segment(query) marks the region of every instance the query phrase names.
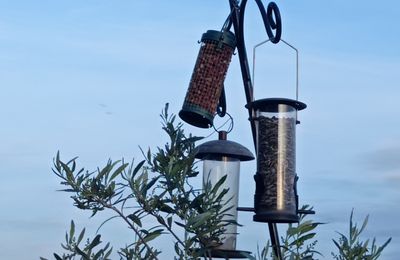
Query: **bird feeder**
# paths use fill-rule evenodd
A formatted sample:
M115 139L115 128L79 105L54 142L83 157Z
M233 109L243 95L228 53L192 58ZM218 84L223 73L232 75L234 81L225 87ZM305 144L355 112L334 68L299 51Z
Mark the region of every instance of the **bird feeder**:
M296 137L297 111L306 108L306 104L295 100L280 98L268 98L252 102L249 106L255 112L253 118L256 128L257 156L257 172L255 176L256 188L254 203L255 214L253 220L259 222L288 223L298 222L298 216L297 212L298 208L296 186Z
M194 126L202 128L208 128L212 126L214 117L223 87L223 83L236 45L235 35L229 31L219 31L209 30L201 37L201 45L184 102L183 106L179 114L182 120Z
M223 220L233 220L237 221L237 213L239 189L240 161L246 161L253 160L254 158L253 154L245 147L235 142L227 140L227 132L221 131L219 134L219 140L210 141L202 144L196 148L195 158L201 159L203 162L203 185L211 185L212 188L222 177L226 176L226 179L220 188L221 192L224 188L229 190L220 203L227 203L225 207L230 208ZM236 243L237 225L233 224L229 224L226 229L222 239L222 245L218 246L212 253L216 257L220 256L221 254L225 256L234 257L236 248Z

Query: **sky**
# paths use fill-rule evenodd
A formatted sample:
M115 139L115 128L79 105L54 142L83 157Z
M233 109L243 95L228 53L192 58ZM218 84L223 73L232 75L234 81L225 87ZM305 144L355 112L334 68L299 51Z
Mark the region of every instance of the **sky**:
M41 256L50 258L53 252L59 252L71 219L75 221L78 229L86 227L92 238L98 226L108 215L103 215L90 219L90 213L76 210L67 194L60 192L59 180L51 172L52 160L58 150L66 161L78 155L80 166L93 170L105 165L108 159L143 159L139 147L156 147L164 144L167 137L161 132L159 115L165 103L170 102L170 111L177 114L181 108L198 52L201 35L209 29L219 30L229 12L228 1L217 0L189 1L99 0L77 1L1 1L0 6L0 120L0 159L1 163L0 202L0 259L37 259ZM326 1L307 0L303 1L275 1L280 8L283 25L282 38L299 49L299 99L309 106L298 114L301 124L297 126L297 172L300 178L298 185L301 204L312 204L317 213L311 218L326 223L319 230L319 249L328 260L334 247L331 239L339 237L336 232L347 232L350 213L354 207L355 220L361 222L368 213L371 217L364 238L375 237L380 245L391 236L392 241L382 255L382 259L395 260L400 253L400 124L398 100L400 96L400 4L395 0L371 1ZM255 73L255 98L278 97L295 98L295 52L282 44L266 44L258 49ZM253 149L237 54L231 64L225 81L228 111L234 119L235 126L228 138ZM255 252L257 244L262 246L269 237L265 224L252 222L252 213L239 213L239 222L245 225L239 231L237 248ZM246 44L250 58L253 46L267 38L256 5L249 0L245 24ZM241 164L240 206L253 206L255 161ZM103 240L112 242L117 249L133 237L122 223L114 220L102 229ZM206 137L213 132L185 124L185 131ZM169 241L164 241L163 246L168 251ZM205 141L216 138L215 133ZM167 251L165 258L171 258ZM281 225L281 235L285 227Z

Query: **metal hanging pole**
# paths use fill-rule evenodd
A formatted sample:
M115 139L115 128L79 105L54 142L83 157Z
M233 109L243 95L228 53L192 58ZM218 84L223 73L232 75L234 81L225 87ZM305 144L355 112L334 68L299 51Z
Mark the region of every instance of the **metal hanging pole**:
M254 94L252 83L250 76L250 71L248 63L247 53L245 48L245 44L243 38L243 26L241 25L239 20L240 12L238 4L236 0L229 0L230 4L231 12L231 18L232 24L234 28L235 33L237 42L237 47L240 65L242 78L243 81L247 104L251 103L254 99L253 92ZM256 131L254 122L250 120L251 127L254 145L257 152ZM250 119L254 115L254 111L252 109L248 109ZM243 1L242 3L241 7L243 5Z
M244 16L247 0L244 0L239 4L237 0L229 0L231 11L231 20L228 26L229 27L233 25L237 41L237 47L242 76L247 104L250 104L254 99L254 94L252 82L250 75L250 72L244 38ZM279 10L275 3L271 2L268 6L267 13L261 1L262 0L255 0L260 11L267 34L272 43L278 43L281 35L281 22ZM278 231L276 223L268 223L271 242L274 252L278 260L282 259L280 247ZM252 134L256 153L257 153L256 128L254 121L250 120ZM248 110L249 115L249 119L253 118L254 115L254 111L250 106ZM276 29L275 35L273 34L272 29ZM275 22L273 17L273 16L275 16Z

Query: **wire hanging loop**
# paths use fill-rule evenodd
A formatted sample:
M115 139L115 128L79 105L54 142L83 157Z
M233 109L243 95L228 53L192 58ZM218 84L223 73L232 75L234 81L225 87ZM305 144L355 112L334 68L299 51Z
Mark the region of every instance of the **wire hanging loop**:
M298 101L299 91L299 53L298 49L294 47L294 46L283 39L280 39L283 43L295 51L296 55L296 94L295 92L296 97L296 101ZM267 39L257 44L253 47L253 55L252 78L252 82L253 88L255 85L255 76L256 56L256 49L261 46L270 41L271 41L271 39Z
M220 116L221 118L225 116L226 115L228 115L229 118L220 126L219 127L215 127L215 126L214 122L213 125L212 125L215 132L217 132L221 131L222 126L223 128L229 121L229 125L227 130L225 131L228 133L230 133L233 129L234 125L234 121L232 116L227 112L225 112L224 116Z

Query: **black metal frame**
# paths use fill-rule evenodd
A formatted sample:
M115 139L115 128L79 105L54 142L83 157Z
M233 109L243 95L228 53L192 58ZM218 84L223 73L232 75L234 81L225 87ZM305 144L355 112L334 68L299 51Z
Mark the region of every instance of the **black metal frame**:
M241 70L242 77L246 98L247 105L254 101L254 93L250 73L245 43L244 40L244 17L247 1L248 0L242 0L240 4L235 0L229 0L230 8L231 10L229 22L227 26L228 31L233 24L237 43L237 48ZM274 2L268 3L267 12L261 0L255 0L261 14L266 32L271 42L277 44L280 40L282 29L281 19L279 10L277 6ZM268 223L271 242L274 252L278 259L282 259L280 247L278 231L276 223ZM254 121L250 120L251 128L255 150L257 150L256 135L256 130ZM254 110L250 107L248 107L249 118L253 118L254 114ZM273 30L275 30L275 35L273 34Z

